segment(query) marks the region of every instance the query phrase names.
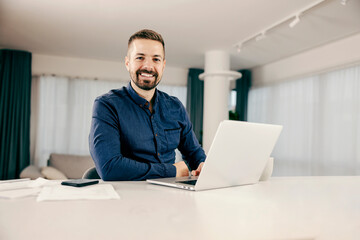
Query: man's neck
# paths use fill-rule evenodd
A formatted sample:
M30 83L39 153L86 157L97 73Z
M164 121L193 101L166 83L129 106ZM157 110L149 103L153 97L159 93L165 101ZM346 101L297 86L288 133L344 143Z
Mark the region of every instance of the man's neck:
M134 81L131 81L131 85L132 87L139 96L145 99L149 102L151 103L151 101L153 97L155 92L155 88L150 90L144 90L140 88L134 83L132 82Z

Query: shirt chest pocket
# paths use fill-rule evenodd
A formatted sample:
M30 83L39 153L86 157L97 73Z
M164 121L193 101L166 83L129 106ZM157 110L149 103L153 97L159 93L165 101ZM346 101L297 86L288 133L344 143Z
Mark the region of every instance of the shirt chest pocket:
M174 150L178 147L180 140L180 134L181 128L177 128L173 129L166 129L164 130L166 138L167 144L167 150L170 151Z

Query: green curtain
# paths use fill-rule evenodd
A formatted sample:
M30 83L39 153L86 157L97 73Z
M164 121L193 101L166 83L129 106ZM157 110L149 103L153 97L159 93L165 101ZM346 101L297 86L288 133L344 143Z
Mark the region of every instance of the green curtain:
M248 94L251 87L252 78L250 70L244 69L246 70L241 70L237 71L243 74L241 78L236 80L236 89L237 93L236 104L236 112L240 121L247 121L247 117L248 99Z
M198 140L202 145L202 139L203 119L203 114L204 92L204 81L200 80L198 76L205 71L201 69L190 68L188 73L187 90L187 104L186 108L193 126L193 129Z
M0 179L2 180L18 178L21 170L30 164L30 124L31 78L31 53L22 51L2 49L0 52L0 136Z

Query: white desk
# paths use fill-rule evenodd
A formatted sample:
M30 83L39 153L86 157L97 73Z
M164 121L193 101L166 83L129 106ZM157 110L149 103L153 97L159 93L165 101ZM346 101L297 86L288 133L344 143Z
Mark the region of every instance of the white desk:
M37 202L35 197L12 200L0 200L0 240L34 239L38 240L61 239L202 239L339 239L360 239L360 176L356 177L307 177L273 178L268 181L253 185L198 192L193 192L148 184L144 182L112 182L115 188L121 196L121 200L65 201L49 202Z

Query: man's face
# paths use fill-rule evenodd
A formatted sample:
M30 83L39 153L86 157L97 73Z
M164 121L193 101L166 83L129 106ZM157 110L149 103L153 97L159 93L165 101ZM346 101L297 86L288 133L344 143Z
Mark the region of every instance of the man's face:
M131 44L128 49L128 53L125 59L125 63L126 67L130 74L131 79L135 83L138 88L145 90L150 90L156 87L160 81L164 70L166 61L164 58L164 50L162 45L159 41L144 39L135 39Z

